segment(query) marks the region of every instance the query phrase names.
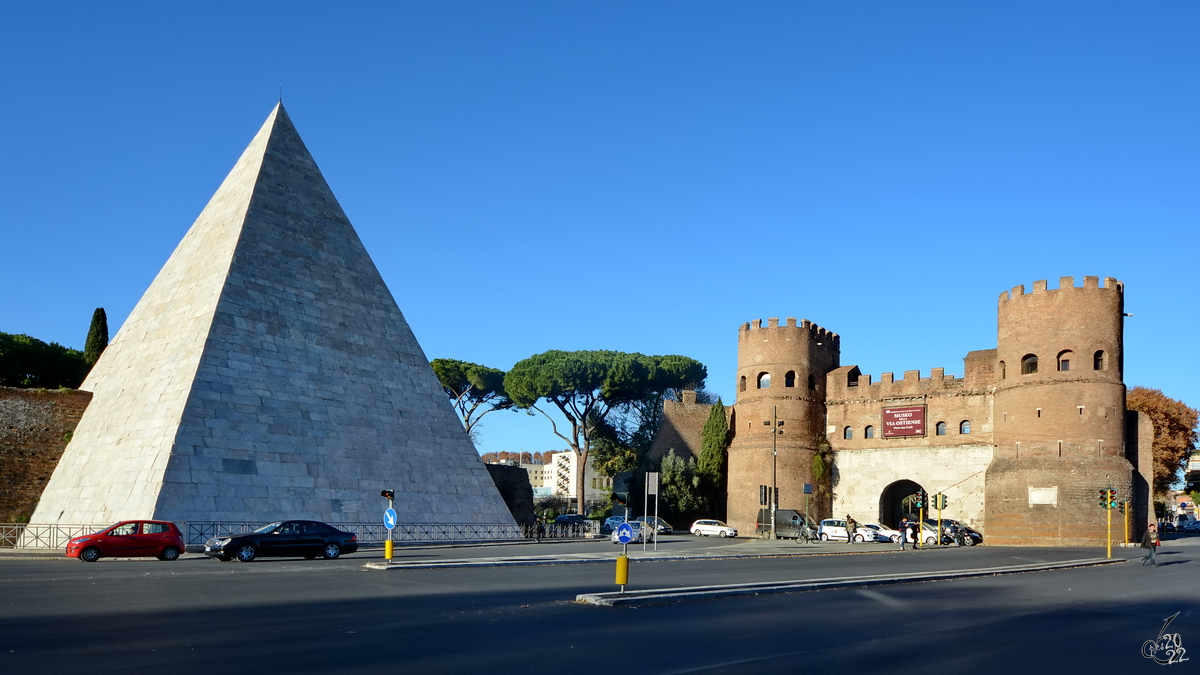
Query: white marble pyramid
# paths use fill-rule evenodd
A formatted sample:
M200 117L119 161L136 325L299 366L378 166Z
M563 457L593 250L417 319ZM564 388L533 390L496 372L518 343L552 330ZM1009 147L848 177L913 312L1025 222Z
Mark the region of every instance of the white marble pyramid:
M339 522L376 522L385 506L378 491L392 487L401 523L513 523L512 517L452 409L416 339L372 261L280 103L271 114L153 282L81 387L95 394L31 518L32 523L91 524L150 517L169 520L262 522L287 517Z

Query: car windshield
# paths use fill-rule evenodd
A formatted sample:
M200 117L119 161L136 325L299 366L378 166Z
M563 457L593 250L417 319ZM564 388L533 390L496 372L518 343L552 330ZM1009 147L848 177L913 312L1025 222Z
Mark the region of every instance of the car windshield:
M252 531L255 533L268 533L273 531L277 528L283 523L280 522L275 522L262 526Z

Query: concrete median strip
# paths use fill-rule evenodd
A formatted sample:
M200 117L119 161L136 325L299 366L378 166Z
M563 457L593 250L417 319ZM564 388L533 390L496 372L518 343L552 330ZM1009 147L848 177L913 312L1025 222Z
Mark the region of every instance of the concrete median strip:
M959 570L801 580L651 589L637 591L579 594L575 602L604 606L619 606L662 603L699 599L812 591L958 579L1068 569L1126 562L1124 558L1110 559L1096 558L1069 561Z
M598 552L561 554L483 557L421 561L394 560L390 562L371 562L364 565L365 569L384 570L481 567L613 563L616 553ZM652 552L631 551L630 560L640 562L654 562L696 560L727 560L731 559L795 557L822 555L844 555L858 553L853 551L814 551L798 550L793 552L775 551L700 553ZM881 553L886 552L881 550L868 553Z

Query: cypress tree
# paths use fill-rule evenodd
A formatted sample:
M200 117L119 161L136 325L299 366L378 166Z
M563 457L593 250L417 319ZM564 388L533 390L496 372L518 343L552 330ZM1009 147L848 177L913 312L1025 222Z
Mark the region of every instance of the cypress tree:
M729 441L729 431L726 411L722 401L720 399L711 407L709 416L702 431L702 443L698 469L711 504L715 506L717 511L723 515L725 505L724 492L726 468L726 451Z
M103 308L97 308L94 312L85 343L84 357L89 367L95 363L109 343L109 336L106 315Z

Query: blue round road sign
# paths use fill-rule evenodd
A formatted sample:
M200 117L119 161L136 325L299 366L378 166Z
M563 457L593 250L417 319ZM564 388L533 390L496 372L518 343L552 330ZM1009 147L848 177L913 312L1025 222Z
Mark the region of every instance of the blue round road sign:
M394 529L397 523L397 515L393 508L389 508L384 513L384 524L386 529L390 530Z
M636 538L632 526L627 523L622 523L617 527L616 531L618 542L622 544L627 544L631 542Z

